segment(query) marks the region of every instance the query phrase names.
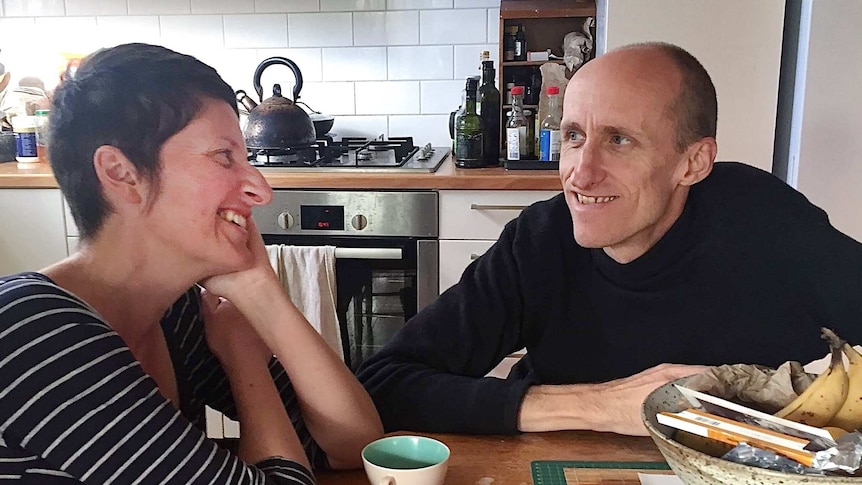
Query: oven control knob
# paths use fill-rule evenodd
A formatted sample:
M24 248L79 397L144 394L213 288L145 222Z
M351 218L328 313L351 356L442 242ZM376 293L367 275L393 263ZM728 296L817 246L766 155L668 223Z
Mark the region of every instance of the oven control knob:
M289 212L284 212L279 214L277 221L278 225L284 229L290 229L294 224L294 218Z
M362 230L366 227L368 223L367 218L363 215L357 215L352 218L351 223L352 227L356 230Z

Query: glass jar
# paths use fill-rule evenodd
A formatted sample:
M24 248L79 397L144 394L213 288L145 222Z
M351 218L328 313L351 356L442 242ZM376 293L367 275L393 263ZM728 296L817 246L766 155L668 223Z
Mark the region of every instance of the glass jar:
M35 114L36 150L38 161L43 162L48 162L47 149L49 138L48 130L49 116L50 109L36 109Z

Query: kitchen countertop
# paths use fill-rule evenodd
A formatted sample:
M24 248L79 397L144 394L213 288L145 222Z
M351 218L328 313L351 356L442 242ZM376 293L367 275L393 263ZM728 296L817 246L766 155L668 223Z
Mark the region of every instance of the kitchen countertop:
M279 172L264 172L264 176L273 188L312 189L433 189L478 190L561 190L561 184L557 170L528 170L508 171L501 167L478 169L460 169L455 167L451 158L447 158L436 173L408 173L404 172L378 173L313 172L293 173L285 171ZM42 163L33 164L34 168L19 168L16 162L0 163L0 188L58 188L57 184L49 165Z

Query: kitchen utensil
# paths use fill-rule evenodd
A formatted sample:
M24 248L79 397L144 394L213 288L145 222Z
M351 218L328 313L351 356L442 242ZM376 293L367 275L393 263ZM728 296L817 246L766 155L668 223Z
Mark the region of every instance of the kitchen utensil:
M674 430L657 422L656 415L660 410L675 413L691 407L689 403L674 386L674 384L685 385L689 378L685 377L661 386L648 395L642 406L642 418L649 434L670 466L681 480L688 485L765 485L781 483L787 485L807 484L862 484L862 477L845 477L790 474L731 462L714 457L688 447L674 440Z
M264 60L256 68L253 80L254 87L261 102L250 109L247 123L243 133L247 146L251 149L276 148L287 148L311 144L315 141L315 128L308 114L296 104L303 84L301 71L293 61L284 57L276 56ZM293 91L293 100L282 96L280 83L273 86L273 95L265 100L263 98L263 89L260 82L262 73L266 68L276 64L284 65L290 68L296 79ZM237 91L238 98L245 108L251 105L251 99Z
M305 107L308 111L309 116L314 126L316 138L320 138L327 134L333 128L335 117L323 114L315 110L302 101L297 101L296 103Z

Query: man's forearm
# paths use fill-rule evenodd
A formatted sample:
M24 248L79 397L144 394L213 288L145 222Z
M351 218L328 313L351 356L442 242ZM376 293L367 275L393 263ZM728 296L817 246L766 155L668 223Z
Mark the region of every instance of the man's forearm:
M545 431L586 429L591 430L602 430L607 420L606 412L600 405L601 394L596 385L586 384L573 384L571 385L539 385L531 387L525 395L519 412L518 421L519 430L523 432L540 432Z

